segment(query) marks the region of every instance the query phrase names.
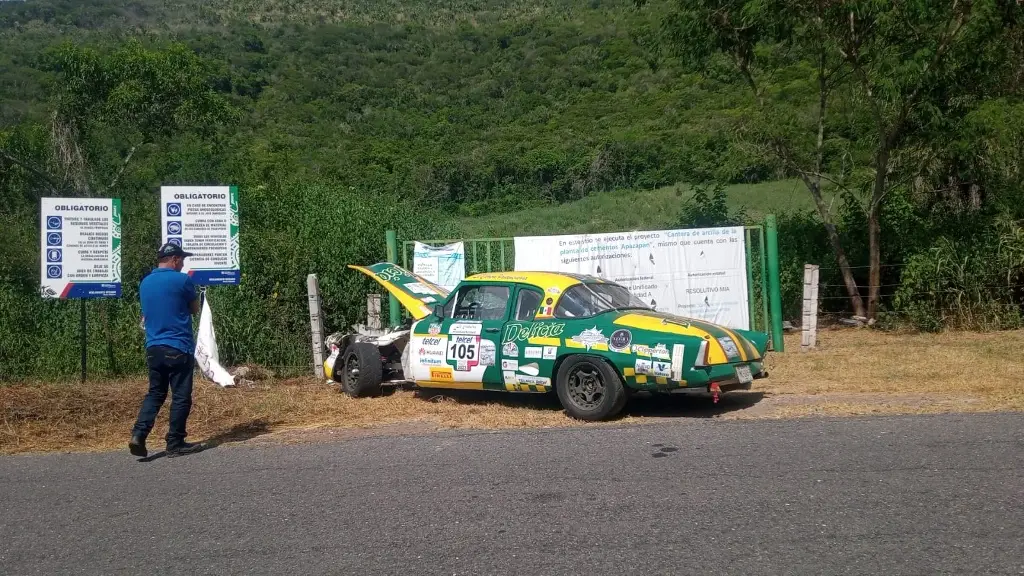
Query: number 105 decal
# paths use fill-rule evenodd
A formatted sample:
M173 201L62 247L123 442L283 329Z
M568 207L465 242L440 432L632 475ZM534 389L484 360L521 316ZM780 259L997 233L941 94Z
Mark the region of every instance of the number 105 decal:
M468 370L479 364L480 336L453 336L448 344L447 353L447 360L456 362L456 369L460 371Z
M472 336L454 336L451 340L448 346L448 359L453 360L476 360L479 347L480 337Z

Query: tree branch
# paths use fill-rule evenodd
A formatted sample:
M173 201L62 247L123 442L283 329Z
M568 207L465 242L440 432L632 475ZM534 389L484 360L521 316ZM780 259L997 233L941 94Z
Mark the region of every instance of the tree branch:
M107 186L107 190L112 190L118 182L132 158L138 147L144 144L144 142L138 144L132 145L128 153L124 159L121 165L110 184Z
M61 187L55 184L51 177L41 170L34 167L22 160L0 148L0 156L12 163L22 168L30 173L38 179L47 184L51 192L58 193L62 191Z

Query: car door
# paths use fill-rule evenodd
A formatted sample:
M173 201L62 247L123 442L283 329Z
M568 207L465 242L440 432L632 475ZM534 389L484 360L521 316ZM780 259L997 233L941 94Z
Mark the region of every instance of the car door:
M448 299L438 315L436 312L417 323L411 342L410 366L413 372L413 378L418 384L429 387L473 389L504 389L501 372L497 365L498 349L503 328L507 320L513 286L501 283L468 282L461 285Z
M552 378L552 370L558 354L558 346L552 344L559 342L559 338L541 338L540 335L546 334L548 321L543 319L539 314L544 308L545 295L539 288L528 286L521 286L516 290L515 300L510 321L506 325L503 335L500 360L503 386L507 391L524 392L544 392L550 389ZM531 337L535 332L539 337Z

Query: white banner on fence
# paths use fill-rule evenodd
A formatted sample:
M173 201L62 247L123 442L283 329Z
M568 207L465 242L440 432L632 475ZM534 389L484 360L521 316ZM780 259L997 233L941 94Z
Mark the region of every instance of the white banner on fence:
M515 237L515 270L520 271L556 271L591 275L622 284L646 303L660 311L708 321L731 328L750 329L744 227L713 228L551 236Z
M465 259L464 242L459 242L439 247L430 246L419 242L415 242L414 249L414 261L413 272L437 285L452 290L465 276Z

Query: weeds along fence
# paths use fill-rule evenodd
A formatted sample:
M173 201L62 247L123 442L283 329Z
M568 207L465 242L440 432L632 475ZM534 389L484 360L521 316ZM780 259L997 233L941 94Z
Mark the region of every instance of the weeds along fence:
M311 374L310 331L305 296L254 300L227 287L210 287L206 292L213 312L220 356L226 365L259 364L282 376ZM79 373L80 345L80 301L45 301L39 298L28 298L0 288L0 382L27 378L62 379L73 377ZM145 353L137 291L126 286L121 299L98 299L85 302L87 320L86 345L90 377L118 377L143 375L145 371Z
M325 335L366 320L367 293L387 294L363 274L346 269L347 264L389 260L411 266L409 248L388 255L380 222L404 222L408 226L396 232L403 238L458 238L454 230L416 221L416 216L395 212L390 204L375 205L342 196L328 187L310 187L288 198L294 212L324 210L342 216L280 221L248 236L243 219L243 281L239 286L210 287L206 293L213 311L221 360L226 367L257 363L282 376L313 374L306 274L313 272L320 277ZM996 329L1024 327L1024 236L1015 227L984 246L940 240L930 249L882 266L882 309L877 326L938 330L945 328ZM35 379L71 380L79 375L79 302L44 300L37 295L38 255L33 247L23 256L8 251L0 269L0 381ZM153 261L148 250L137 249L138 254L127 253L122 299L87 301L89 377L137 377L145 375L144 336L140 327L137 280ZM823 324L852 315L840 273L819 235L820 224L779 220L780 317L799 325L802 314L804 263L819 263L819 314ZM468 272L485 271L514 262L514 246L506 239L468 252ZM761 286L768 271L763 266L759 238L750 245L752 286ZM854 277L866 299L868 267L854 266ZM755 317L764 315L765 292L753 290ZM262 209L259 196L248 198L250 214ZM281 198L268 193L265 202L277 208ZM129 229L126 240L145 245L140 239ZM27 218L30 227L37 231L37 222Z

